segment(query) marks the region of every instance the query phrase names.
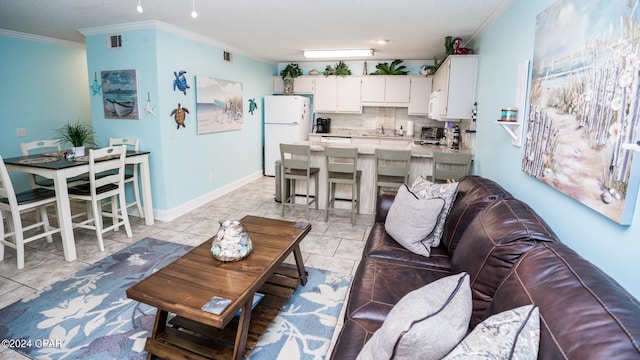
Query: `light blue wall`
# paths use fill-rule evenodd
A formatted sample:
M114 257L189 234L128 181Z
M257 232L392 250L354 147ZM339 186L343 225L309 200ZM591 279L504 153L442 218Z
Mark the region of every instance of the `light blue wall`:
M621 226L573 199L520 171L523 148L511 146L511 137L495 122L500 116L500 108L515 104L516 76L518 63L533 59L536 15L552 4L555 0L516 0L498 19L485 29L473 47L479 50L478 107L478 116L476 140L475 171L480 175L496 180L508 190L534 208L549 224L563 242L608 273L636 297L640 299L640 262L637 257L640 252L640 216L637 208L631 226Z
M68 122L80 121L90 123L91 119L88 98L89 85L84 47L41 41L26 40L13 37L0 36L0 78L4 84L0 88L0 106L2 110L0 117L0 154L4 157L21 156L20 143L43 139L57 138L55 130ZM28 178L24 175L12 174L14 185L19 191L29 188ZM26 128L27 137L16 137L16 128Z
M222 61L222 50L218 47L171 32L155 29L122 31L123 48L115 50L105 48L105 35L91 35L86 38L89 76L104 70L136 69L137 75L140 107L144 106L149 92L156 116L147 113L140 108L140 120L123 120L105 119L102 104L102 96L91 96L91 107L95 129L101 140L108 141L108 137L138 137L141 141L140 149L151 151L151 168L154 209L168 211L242 178L262 171L262 106L252 116L248 111L248 99L253 98L260 104L263 96L271 93L271 79L275 66L234 53L232 64ZM241 130L197 135L196 104L196 75L200 75L243 83L244 111L244 123ZM190 87L185 96L181 91L173 91L174 71L186 70L187 82ZM171 113L179 104L189 110L184 128L177 129Z

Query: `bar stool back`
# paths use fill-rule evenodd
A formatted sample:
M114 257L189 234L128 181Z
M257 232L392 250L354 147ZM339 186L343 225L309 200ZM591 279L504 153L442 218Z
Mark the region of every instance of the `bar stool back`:
M450 153L440 152L434 152L432 172L432 182L439 182L456 181L462 177L468 175L471 162L471 154Z
M306 209L306 218L309 219L309 205L315 202L315 209L318 209L317 197L318 195L318 180L319 168L310 166L310 145L280 144L282 180L281 188L282 200L282 211L281 215L284 216L286 206L304 206ZM306 200L305 204L295 204L296 192L295 181L305 181L306 185ZM313 177L315 184L315 192L312 199L310 195L310 182ZM289 182L291 191L288 195L285 192L287 182Z
M357 162L358 152L357 148L347 148L325 147L325 161L327 172L327 186L326 199L327 203L325 213L325 222L328 221L328 214L329 210L335 210L335 194L336 184L347 184L351 186L352 193L351 198L351 223L355 224L355 214L359 213L360 199L360 179L363 171L357 170Z

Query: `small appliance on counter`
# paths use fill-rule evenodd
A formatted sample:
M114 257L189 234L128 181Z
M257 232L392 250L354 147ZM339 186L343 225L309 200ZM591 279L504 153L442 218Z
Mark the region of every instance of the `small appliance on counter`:
M329 118L318 118L317 117L315 126L316 130L316 133L330 133L330 125L331 119Z

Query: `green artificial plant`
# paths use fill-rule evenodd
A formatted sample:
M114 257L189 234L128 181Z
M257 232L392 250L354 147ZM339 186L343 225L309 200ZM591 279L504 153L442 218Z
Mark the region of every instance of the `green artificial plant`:
M85 123L82 123L78 120L75 124L68 123L56 130L57 134L61 137L62 142L70 143L73 147L90 146L96 146L93 130L91 126Z
M380 63L376 65L376 71L371 73L370 75L407 75L408 73L404 65L399 65L404 61L396 58L390 65L387 63Z
M335 66L335 69L332 65L327 65L323 73L323 75L328 76L333 75L340 76L345 77L343 76L351 75L352 73L347 64L346 65L343 61L339 61Z
M289 63L280 73L280 74L283 79L288 78L295 78L300 76L303 74L302 70L298 64L294 63Z

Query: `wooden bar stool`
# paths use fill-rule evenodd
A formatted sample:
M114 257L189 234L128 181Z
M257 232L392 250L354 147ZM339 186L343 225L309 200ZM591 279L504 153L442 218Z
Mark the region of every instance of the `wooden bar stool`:
M375 152L375 183L376 189L374 210L377 208L377 198L381 187L388 187L393 188L397 191L398 188L404 184L408 183L409 177L409 164L411 155L410 150L398 150L376 149Z
M433 156L432 175L432 182L447 182L456 181L462 177L468 175L471 162L471 154L452 153L440 152L434 152Z
M309 219L309 206L315 202L315 209L319 209L317 200L319 183L318 180L319 168L310 166L310 149L309 145L280 144L282 180L281 188L282 200L282 211L281 216L284 216L285 206L302 206L306 207L306 218ZM296 189L295 185L296 181L306 181L306 204L295 204L296 193ZM310 200L310 182L313 177L315 181L315 192L313 198ZM285 193L287 181L289 182L291 190L289 194Z
M352 192L351 199L351 222L355 225L355 214L359 213L360 201L360 182L362 171L357 170L357 166L358 148L352 148L325 147L325 159L327 174L327 180L325 222L328 221L328 216L329 210L335 210L335 203L336 199L335 194L336 184L346 184L351 185Z

